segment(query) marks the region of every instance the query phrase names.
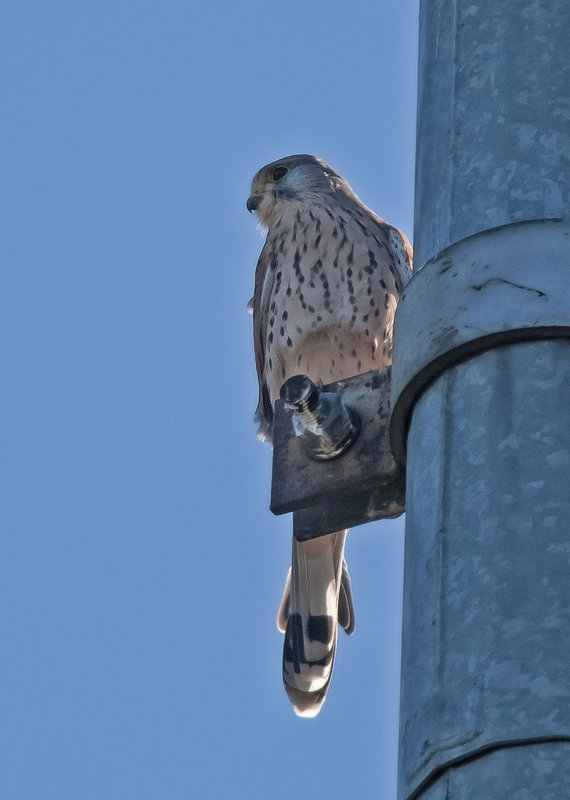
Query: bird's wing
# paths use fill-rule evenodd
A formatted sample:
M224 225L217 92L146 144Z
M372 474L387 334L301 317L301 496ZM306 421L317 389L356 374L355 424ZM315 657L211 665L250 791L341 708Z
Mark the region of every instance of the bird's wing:
M386 252L390 269L396 280L397 287L399 292L405 286L411 277L413 260L413 248L404 233L394 226L386 222L357 198L349 196L342 199L339 205L343 213L347 214L352 221L353 230L358 230L360 235L356 238L365 247L370 236L375 242L373 249Z
M271 441L272 437L273 417L273 410L268 388L265 377L265 342L267 321L269 317L269 307L274 275L270 262L270 255L271 249L267 240L258 259L255 273L254 292L252 300L254 350L259 389L259 397L254 419L259 425L258 434L261 439Z
M397 228L388 225L389 241L393 260L400 277L403 289L411 277L413 266L413 249L407 237Z

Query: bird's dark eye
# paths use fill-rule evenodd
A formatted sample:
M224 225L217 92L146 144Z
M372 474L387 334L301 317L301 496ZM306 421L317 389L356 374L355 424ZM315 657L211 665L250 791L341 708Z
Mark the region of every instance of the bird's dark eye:
M282 179L287 173L288 171L286 167L282 166L278 166L273 170L272 177L274 181L278 181Z

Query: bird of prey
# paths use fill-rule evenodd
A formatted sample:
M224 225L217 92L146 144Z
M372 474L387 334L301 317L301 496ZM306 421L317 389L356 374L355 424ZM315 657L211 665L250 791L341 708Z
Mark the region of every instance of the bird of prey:
M391 364L393 319L400 293L412 274L412 249L404 234L384 221L360 201L347 182L322 159L312 155L292 155L267 164L254 176L247 208L256 212L260 224L268 233L257 264L252 302L255 358L259 385L259 401L255 415L261 438L271 441L274 403L284 382L293 375L305 374L315 382L330 383ZM333 667L338 623L350 634L355 626L349 575L344 558L346 529L334 533L303 542L293 539L292 563L278 615L278 627L285 635L283 658L283 681L298 716L315 717L324 702Z

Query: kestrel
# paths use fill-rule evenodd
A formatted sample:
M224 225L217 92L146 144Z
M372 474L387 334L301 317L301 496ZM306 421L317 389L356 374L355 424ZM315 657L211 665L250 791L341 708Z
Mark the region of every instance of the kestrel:
M315 382L329 383L391 364L393 319L400 293L412 274L412 249L403 232L385 222L361 202L346 181L323 160L313 155L293 155L268 164L254 176L247 208L256 212L260 223L268 232L256 269L253 305L254 348L259 387L259 401L255 415L261 438L272 440L273 406L283 383L294 374L305 374ZM337 639L337 622L350 634L355 626L349 575L344 558L346 529L301 543L293 538L292 563L278 615L278 627L285 635L283 658L283 681L298 716L314 717L322 707L330 681Z

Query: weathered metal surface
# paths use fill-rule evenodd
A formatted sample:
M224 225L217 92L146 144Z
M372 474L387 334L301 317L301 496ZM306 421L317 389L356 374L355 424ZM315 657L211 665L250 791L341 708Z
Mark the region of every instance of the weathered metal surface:
M374 520L399 517L405 510L405 473L402 469L390 483L367 490L349 493L312 506L293 513L293 533L298 540L305 540L346 528L351 528Z
M315 461L305 453L293 429L290 412L285 409L283 401L278 399L275 407L273 471L271 501L271 509L276 515L294 511L294 531L297 538L309 538L346 527L350 527L384 517L399 516L404 510L404 470L395 463L390 451L389 431L390 368L358 376L325 386L325 390L339 393L345 404L356 411L361 421L361 432L351 448L340 456L329 461Z
M392 405L391 436L393 451L398 460L405 460L406 435L411 409L422 391L447 367L491 347L519 341L541 338L570 337L570 224L560 221L531 221L485 231L451 246L435 257L415 276L402 294L395 323L394 364L392 370Z
M497 347L445 371L414 405L408 447L406 539L400 740L400 798L410 798L442 768L491 747L525 741L570 738L570 341L556 340ZM450 798L512 797L512 794L448 794ZM540 793L529 793L528 798L543 798Z
M487 800L491 797L530 800L569 796L560 754L568 755L570 716L570 339L560 338L567 324L570 273L567 244L562 245L570 198L570 64L567 39L570 22L569 0L421 0L414 262L416 273L396 314L394 362L394 444L403 459L407 428L406 552L399 777L399 800Z
M446 769L422 795L422 800L473 800L477 798L488 800L565 800L570 797L570 742L539 742L524 744L482 754L468 763Z
M570 27L570 2L560 0L420 0L420 26L414 249L414 266L416 270L449 245L480 231L519 221L567 218L570 195L569 161L570 133L568 34Z

